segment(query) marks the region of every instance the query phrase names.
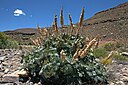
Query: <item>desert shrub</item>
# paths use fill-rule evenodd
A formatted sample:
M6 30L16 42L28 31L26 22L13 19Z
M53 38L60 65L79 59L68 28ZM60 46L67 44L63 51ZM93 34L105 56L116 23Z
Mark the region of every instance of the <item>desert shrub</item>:
M116 49L115 43L110 42L106 44L105 43L104 47L106 50L107 51L111 51Z
M115 54L113 55L114 59L121 61L128 61L128 58L127 57L120 54Z
M107 56L108 54L108 53L104 47L99 47L101 48L94 49L94 51L93 52L95 57L99 58L103 58Z
M1 49L10 48L17 48L18 46L18 45L17 41L14 40L5 34L1 32L0 33L0 47Z
M24 57L23 61L24 65L24 69L28 71L30 77L38 79L43 79L44 83L48 82L48 84L61 85L69 85L74 83L75 84L85 84L94 83L105 82L107 78L105 69L103 65L95 61L95 57L92 54L92 52L90 52L83 58L78 58L78 60L77 61L73 61L73 56L75 53L78 47L83 48L84 46L83 39L84 41L83 37L73 35L69 36L70 35L63 33L65 34L62 34L58 37L51 37L46 39L43 45L37 48L32 52L28 55ZM63 60L61 57L60 53L62 50L64 51L66 58Z
M19 45L32 45L32 43L30 42L24 41L26 42L19 42Z
M71 16L70 18L70 22L71 26L72 27L68 28L69 32L64 32L64 28L63 28L59 30L57 28L56 15L54 24L55 23L52 28L52 33L50 33L46 30L48 29L43 29L43 30L38 27L38 29L41 35L39 39L39 36L36 40L32 40L35 45L37 45L37 47L31 52L28 55L24 56L23 57L23 67L28 73L29 77L31 77L31 81L35 82L39 82L40 81L45 85L84 85L93 84L91 85L98 84L102 84L106 82L107 80L107 73L105 68L104 65L96 61L94 56L93 54L93 50L89 50L91 49L93 44L96 42L97 38L97 37L90 41L88 45L87 46L85 38L79 35L79 28L73 28L71 20ZM82 15L80 16L83 16L83 12Z

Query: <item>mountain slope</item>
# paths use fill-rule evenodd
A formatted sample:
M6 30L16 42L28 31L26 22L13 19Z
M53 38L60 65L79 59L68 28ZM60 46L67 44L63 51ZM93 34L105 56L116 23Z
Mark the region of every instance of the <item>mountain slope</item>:
M93 37L99 34L100 35L104 37L105 39L114 40L120 40L124 42L124 43L128 42L128 2L121 4L113 8L108 9L97 13L92 17L90 19L86 20L85 20L83 25L85 26L86 30L84 33L85 35L89 37Z
M30 39L30 38L35 36L40 34L39 33L37 30L38 29L32 28L21 28L23 29L18 29L11 31L4 31L4 33L5 33L16 40L21 44L31 44Z

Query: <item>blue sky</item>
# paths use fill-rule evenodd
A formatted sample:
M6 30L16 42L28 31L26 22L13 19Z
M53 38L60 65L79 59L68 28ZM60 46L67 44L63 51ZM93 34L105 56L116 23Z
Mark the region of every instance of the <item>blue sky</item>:
M85 19L92 17L94 14L98 12L106 9L111 8L125 2L128 2L128 0L0 0L0 31L11 30L21 28L36 28L37 24L38 24L42 27L46 27L51 26L52 21L53 23L54 18L53 18L55 14L57 14L59 18L60 9L61 9L63 5L64 12L64 16L65 24L69 24L68 14L69 12L72 16L74 24L75 23L79 21L79 17L81 12L82 7L85 7ZM59 22L59 19L58 20Z

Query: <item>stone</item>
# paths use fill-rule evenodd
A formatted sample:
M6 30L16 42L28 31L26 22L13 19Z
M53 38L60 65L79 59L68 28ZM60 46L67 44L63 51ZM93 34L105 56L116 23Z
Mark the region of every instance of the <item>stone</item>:
M1 64L0 66L0 72L4 72L5 69L4 68Z
M0 78L5 74L2 72L0 72Z
M2 82L13 83L17 83L15 84L19 85L19 75L11 74L5 74L2 79Z
M29 82L31 83L28 85L34 85L33 82Z
M3 66L8 66L9 63L6 62L2 62Z
M6 56L2 56L1 58L0 56L0 61L5 61L3 60L7 57Z
M20 71L18 70L17 70L12 73L10 74L16 74Z
M41 82L38 82L38 85L42 85Z
M9 71L9 69L5 69L4 73L7 74Z
M118 67L121 68L123 67L123 64L119 64Z
M18 55L19 55L22 53L20 52L15 53Z
M34 83L34 85L40 85L38 83Z
M128 57L128 52L122 52L121 55L126 56Z
M100 62L100 59L96 58L95 60L98 62Z
M120 77L120 73L116 73L114 74L115 78L119 78Z
M0 69L2 69L3 65L1 63L0 65Z
M126 84L122 81L118 81L117 83L116 81L116 85L124 85Z
M128 77L124 76L120 79L120 80L128 82Z
M111 81L109 85L116 85L112 82Z
M128 78L128 73L122 73L123 76L127 76Z
M128 73L128 67L127 69L126 67L121 70L123 73Z
M28 76L27 71L26 72L23 68L22 70L18 70L13 73L14 74L21 76Z

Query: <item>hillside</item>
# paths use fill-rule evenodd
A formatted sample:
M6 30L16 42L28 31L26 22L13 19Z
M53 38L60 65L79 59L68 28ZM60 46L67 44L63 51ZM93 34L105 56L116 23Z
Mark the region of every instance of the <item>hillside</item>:
M85 20L83 25L84 25L86 30L84 34L87 36L92 37L97 36L95 35L99 34L105 38L103 39L112 40L120 40L124 42L125 43L127 43L128 41L128 2L121 4L113 8L108 9L97 13L92 17L86 20Z
M38 29L32 28L24 28L22 29L18 29L11 31L4 31L4 33L5 33L16 40L19 41L20 44L30 44L30 37L34 37L34 36L39 34L37 30Z

